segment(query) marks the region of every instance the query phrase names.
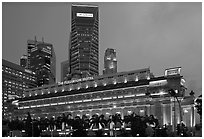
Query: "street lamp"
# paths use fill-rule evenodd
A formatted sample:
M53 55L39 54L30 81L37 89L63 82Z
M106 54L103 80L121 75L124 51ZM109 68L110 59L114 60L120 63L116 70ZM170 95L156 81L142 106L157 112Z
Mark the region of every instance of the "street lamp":
M174 89L169 89L168 91L171 96L175 98L173 99L175 99L176 99L179 105L180 121L180 125L182 123L183 119L181 109L181 103L178 98L176 94L177 94ZM175 100L174 100L174 117L175 117L177 116L175 114L176 114L175 109L176 111L175 104ZM175 121L175 119L176 118L174 118L174 123ZM175 123L173 124L175 125ZM174 129L175 129L175 128L174 127Z

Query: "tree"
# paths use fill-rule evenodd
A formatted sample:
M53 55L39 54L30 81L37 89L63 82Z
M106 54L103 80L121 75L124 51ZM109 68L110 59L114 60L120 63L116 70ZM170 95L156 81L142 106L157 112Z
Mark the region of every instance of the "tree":
M192 91L188 94L191 96L195 96L193 95L195 94L193 90L190 90Z
M195 101L195 106L197 110L197 112L200 116L200 123L202 123L202 95L200 95Z

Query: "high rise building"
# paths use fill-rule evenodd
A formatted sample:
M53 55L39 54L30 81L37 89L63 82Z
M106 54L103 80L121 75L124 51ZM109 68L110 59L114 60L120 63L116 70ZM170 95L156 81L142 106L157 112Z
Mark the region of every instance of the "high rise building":
M67 61L63 61L61 64L61 81L64 81L68 79L68 76L70 72L69 60L65 60Z
M20 59L20 65L25 68L27 67L27 55L23 55Z
M2 59L2 102L3 104L2 108L3 116L7 116L8 112L8 107L4 105L6 104L6 103L10 98L21 97L23 96L23 91L26 89L30 88L37 87L37 81L35 73L29 70L28 70L21 66L13 63L6 60Z
M116 53L115 49L109 48L107 48L105 52L104 59L104 67L103 74L110 74L117 73L117 66Z
M55 83L56 73L56 61L54 49L52 44L47 43L43 42L42 43L38 42L38 44L30 50L30 70L34 71L36 73L37 77L37 82L38 86L41 86L45 84L51 84Z
M37 45L40 43L44 43L40 41L37 41L37 39L35 35L35 40L28 40L27 43L27 69L30 69L30 61L31 53L31 49L37 47Z
M71 73L80 72L87 72L92 76L98 75L99 73L99 53L99 34L98 36L99 30L98 24L99 20L99 15L98 6L90 5L77 5L73 4L72 6L71 17L72 19L71 23L70 44L69 52L70 66Z

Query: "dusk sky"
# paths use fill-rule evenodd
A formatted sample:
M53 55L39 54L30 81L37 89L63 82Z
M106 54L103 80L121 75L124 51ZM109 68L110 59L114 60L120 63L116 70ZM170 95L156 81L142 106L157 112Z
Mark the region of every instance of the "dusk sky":
M167 68L182 66L181 74L186 78L187 92L188 94L193 89L197 96L200 95L202 91L202 2L192 3L166 3L140 3L136 2L132 3L112 3L89 3L90 4L99 5L99 59L99 73L102 74L104 53L106 48L112 48L116 49L118 65L118 72L127 71L150 67L150 71L156 76L160 76L164 75L164 70ZM37 40L41 40L44 36L44 41L53 44L56 56L57 81L60 81L61 62L68 59L68 53L69 33L71 29L71 3L2 3L2 58L15 63L19 64L21 55L26 54L28 39L34 39L35 34L37 36Z

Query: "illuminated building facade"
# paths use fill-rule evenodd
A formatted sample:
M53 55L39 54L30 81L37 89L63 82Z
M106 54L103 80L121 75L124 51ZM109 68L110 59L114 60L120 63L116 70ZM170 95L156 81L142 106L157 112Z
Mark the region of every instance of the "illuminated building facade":
M112 74L117 73L117 66L116 53L115 49L109 48L107 49L106 49L104 57L104 67L103 74Z
M67 61L63 61L61 64L61 80L62 82L68 80L69 72L70 74L70 69L69 60L65 60Z
M15 64L6 60L2 59L2 104L3 102L2 109L2 114L3 116L7 116L8 114L8 109L4 104L10 99L17 97L22 97L23 93L24 90L30 88L37 87L36 77L35 73L22 67L22 66Z
M25 68L27 67L27 55L23 55L20 59L20 65Z
M186 119L190 119L189 125L194 126L194 107L191 99L185 99L185 93L184 80L177 69L177 73L169 73L163 76L150 78L150 68L145 69L143 69L127 72L122 72L114 74L98 76L99 77L90 77L61 82L57 84L26 90L23 98L19 99L19 105L18 110L15 115L19 115L21 117L26 117L26 113L29 111L33 117L37 117L44 116L48 117L61 115L63 113L72 113L73 116L80 116L85 115L90 116L94 114L103 114L108 117L110 114L121 113L122 118L126 115L130 114L133 112L140 115L148 115L152 114L157 117L161 125L165 124L169 124L173 125L174 121L178 122L180 121L179 114L179 106L177 102L173 103L175 99L168 93L168 89L175 89L178 98L181 102L182 106L182 110L188 111L189 114ZM176 112L173 111L175 107ZM174 113L176 115L174 120Z
M56 79L56 61L54 49L52 45L52 44L47 43L43 42L42 43L38 43L36 47L32 48L30 52L30 70L34 71L36 74L37 78L37 82L38 86L41 86L47 84L54 84Z
M71 19L70 47L69 45L70 67L71 73L74 73L75 71L86 72L93 76L97 76L99 73L99 69L98 71L99 65L99 55L98 57L99 49L99 31L98 24L99 17L98 6L88 5L77 5L73 4L72 6L71 15L72 21Z

